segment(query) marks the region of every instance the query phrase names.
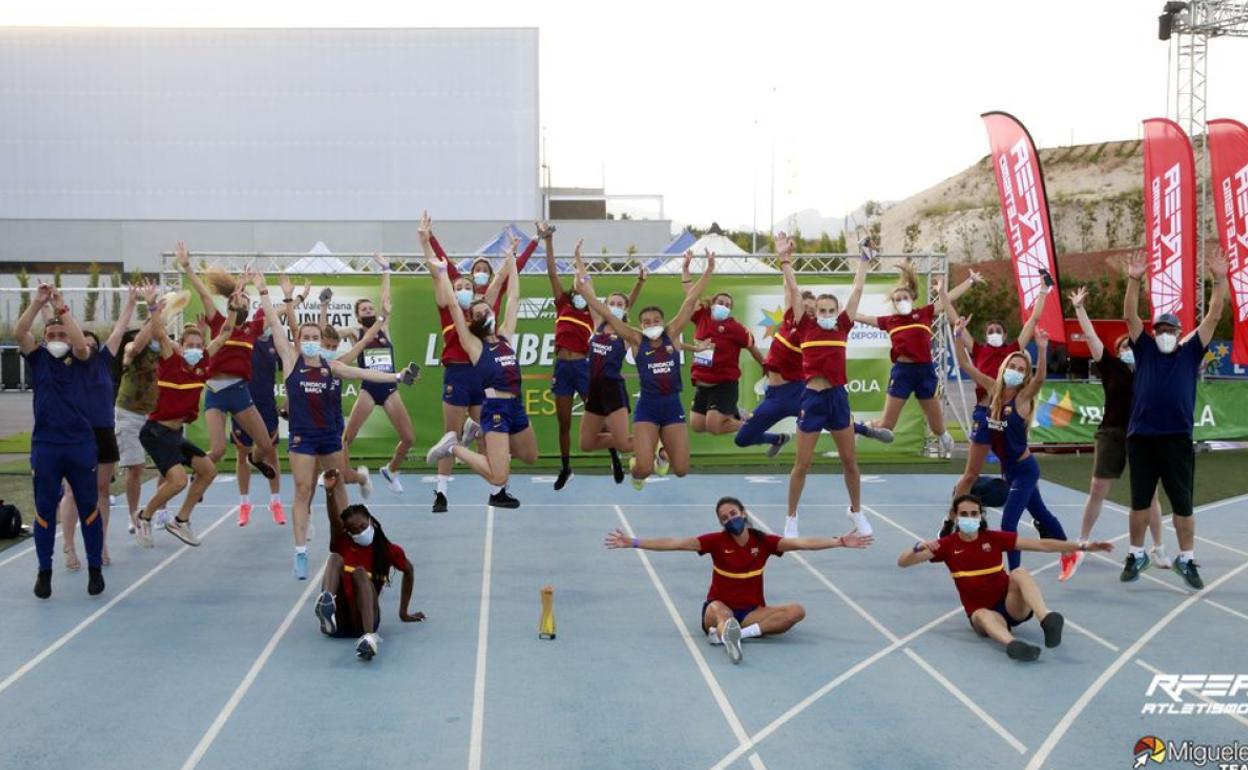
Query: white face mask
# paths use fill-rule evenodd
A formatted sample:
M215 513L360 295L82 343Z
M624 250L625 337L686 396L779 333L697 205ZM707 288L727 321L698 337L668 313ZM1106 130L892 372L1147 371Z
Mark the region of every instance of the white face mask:
M905 315L909 315L913 309L913 304L909 299L897 301L895 304L898 314Z
M579 310L585 309L587 305L587 300L582 296L578 294L574 294L571 301L574 307Z
M477 272L473 274L473 281L476 286L483 287L488 285L490 281L490 275L486 272Z
M1004 343L1004 335L1001 333L989 333L986 337L988 345L992 347L1001 347Z
M625 307L617 306L611 306L610 310L613 316L618 319L623 320L626 313Z
M1164 354L1168 354L1174 351L1177 346L1177 335L1170 333L1160 333L1155 335L1155 339L1158 349Z
M1121 362L1129 366L1134 366L1135 362L1135 358L1133 350L1127 349L1121 352L1119 356Z
M1016 370L1010 369L1005 371L1003 376L1004 382L1007 387L1016 388L1023 384L1026 375Z
M364 530L359 533L351 535L352 540L358 545L362 547L367 547L372 544L375 532L373 525L370 523Z
M819 327L825 330L831 330L835 328L840 314L839 313L829 316L817 316L816 321Z
M648 338L652 340L658 340L664 332L664 327L657 325L655 326L649 326L642 329L642 333Z
M63 341L50 341L46 343L46 350L55 358L62 358L68 354L70 347L68 343Z

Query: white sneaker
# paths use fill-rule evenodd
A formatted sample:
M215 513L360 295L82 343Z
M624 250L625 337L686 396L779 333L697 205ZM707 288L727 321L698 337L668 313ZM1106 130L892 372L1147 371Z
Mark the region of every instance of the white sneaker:
M873 534L873 530L865 514L861 511L855 512L851 509L847 509L847 514L853 523L854 529L858 534L864 537L868 537Z
M367 466L362 465L356 468L356 473L362 478L359 482L361 496L365 499L369 498L373 490L373 486L370 472Z
M739 664L743 656L741 645L742 629L735 617L730 619L726 622L722 642L729 660L734 664Z
M797 514L792 516L787 516L784 528L783 538L796 538L800 536L799 533L798 518Z
M465 421L460 438L461 445L468 445L476 441L482 436L484 431L479 423L468 417Z
M719 637L716 628L712 628L708 630L707 635L709 644L717 646L723 644L722 640Z
M155 513L152 522L155 527L164 527L172 518L167 509L161 509Z
M1170 569L1172 565L1166 553L1164 545L1155 545L1150 551L1150 556L1156 566L1163 569Z
M165 530L189 546L200 546L200 541L193 532L189 521L182 522L175 517L169 520L164 526Z
M380 473L387 482L391 491L398 494L402 494L404 490L399 480L399 472L391 472L387 464L380 467Z
M154 548L154 541L152 537L152 521L138 516L137 522L137 526L134 533L137 544L141 547L146 548Z
M358 640L355 648L356 656L361 660L368 661L372 659L378 652L381 639L376 633L366 633Z
M431 465L451 455L451 449L458 444L458 439L455 431L447 431L428 451L426 455L426 462Z
M948 459L952 457L954 446L954 439L950 433L946 430L939 438L940 449L939 456L944 459Z
M317 483L318 487L324 487L324 474L322 471L318 476Z

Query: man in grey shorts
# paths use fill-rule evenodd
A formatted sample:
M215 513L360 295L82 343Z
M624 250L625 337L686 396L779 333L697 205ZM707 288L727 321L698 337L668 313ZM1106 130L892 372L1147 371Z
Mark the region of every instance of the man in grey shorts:
M115 433L119 451L119 463L125 470L125 487L130 520L129 533L134 534L140 501L140 492L146 455L139 439L139 433L146 422L148 415L155 407L158 392L156 365L159 360L159 341L153 338L153 324L150 320L138 332L127 332L123 349L122 372L115 405Z

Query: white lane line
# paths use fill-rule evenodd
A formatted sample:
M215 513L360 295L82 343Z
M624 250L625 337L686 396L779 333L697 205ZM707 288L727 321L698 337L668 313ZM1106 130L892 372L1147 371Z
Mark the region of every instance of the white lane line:
M75 627L48 646L37 655L0 682L0 694L3 692L105 614L113 607L135 591L170 564L193 548L189 546L184 546L179 542L177 549L171 554L120 593L79 623ZM228 519L237 509L236 505L200 534L201 540Z
M916 533L912 531L880 513L872 507L863 505L863 509L867 512L879 518L910 537L926 542L927 540Z
M903 653L916 663L969 710L987 724L1004 739L1021 755L1026 753L1026 747L1003 726L945 677L934 667L911 649L907 647Z
M1114 652L1119 652L1120 648L1086 628L1065 617L1064 619L1065 625L1070 627L1093 641Z
M1207 511L1224 506L1242 502L1248 502L1248 494L1246 494L1199 506L1194 508L1194 512L1198 513Z
M1164 674L1165 672L1136 657L1134 662L1139 666L1155 676ZM1248 727L1248 719L1238 714L1224 712L1225 715ZM1218 702L1202 694L1195 693L1196 697L1206 703L1212 705Z
M1203 594L1209 593L1248 567L1247 561L1212 582L1200 593L1190 595L1181 602L1141 635L1097 678L1066 712L1033 755L1025 770L1039 770L1078 717L1092 700L1129 660L1135 657L1145 645L1176 618L1199 600Z
M1194 535L1194 539L1205 544L1235 553L1238 555L1248 557L1248 551L1243 550L1211 539L1200 535ZM1117 504L1106 501L1104 506L1130 517L1130 510ZM1169 531L1177 534L1177 530L1170 524L1163 524L1163 527Z
M717 679L711 671L664 585L658 576L646 552L640 549L635 549L654 587L664 604L684 643L724 717L738 742L739 756L752 748L748 734ZM634 530L619 504L613 506L616 514L629 537L636 537ZM749 758L750 765L758 770L765 767L756 751Z
M482 762L483 723L484 715L486 670L487 664L492 562L494 520L495 510L494 506L487 506L481 594L472 715L471 724L468 766L469 770L480 770Z
M1205 603L1216 608L1245 620L1248 620L1248 614L1246 614L1215 601L1209 599L1205 599Z
M181 770L191 770L197 766L211 746L246 694L280 642L292 625L297 614L307 602L313 591L319 589L325 568L325 562L321 566L268 641L241 681L183 765Z

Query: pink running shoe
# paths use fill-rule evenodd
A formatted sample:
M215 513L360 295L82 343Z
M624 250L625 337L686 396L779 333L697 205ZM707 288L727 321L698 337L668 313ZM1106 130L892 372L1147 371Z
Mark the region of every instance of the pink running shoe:
M240 503L238 515L238 526L243 527L249 523L252 507L248 501L244 503Z
M283 506L280 500L272 500L269 504L269 510L272 514L273 520L276 525L285 525L286 523Z

